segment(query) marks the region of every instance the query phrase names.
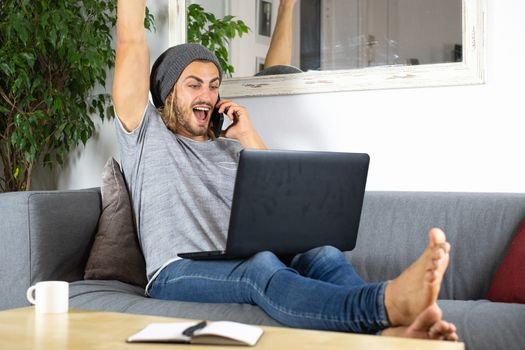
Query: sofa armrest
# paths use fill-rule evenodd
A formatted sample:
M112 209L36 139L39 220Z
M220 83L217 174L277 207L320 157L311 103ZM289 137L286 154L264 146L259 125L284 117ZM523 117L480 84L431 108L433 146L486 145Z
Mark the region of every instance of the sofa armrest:
M4 193L0 195L0 310L28 305L25 296L26 289L36 282L46 280L57 280L74 281L83 279L83 272L97 226L101 210L100 190L94 189L63 191L35 191Z

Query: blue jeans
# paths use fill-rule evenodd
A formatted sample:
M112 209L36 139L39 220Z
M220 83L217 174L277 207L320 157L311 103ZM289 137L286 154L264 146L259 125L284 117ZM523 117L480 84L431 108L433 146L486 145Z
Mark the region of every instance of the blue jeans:
M389 326L384 305L384 294L386 283L365 283L357 274L342 252L330 246L324 246L295 256L288 267L271 252L261 252L246 260L226 260L200 261L183 259L175 261L164 268L153 282L149 291L151 297L159 299L212 303L240 303L257 305L271 317L283 324L292 327L365 333L374 333Z

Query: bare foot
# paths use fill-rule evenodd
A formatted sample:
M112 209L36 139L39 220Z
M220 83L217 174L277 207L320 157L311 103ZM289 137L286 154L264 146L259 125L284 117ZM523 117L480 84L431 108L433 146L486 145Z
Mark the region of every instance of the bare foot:
M448 265L449 260L450 244L446 241L446 237L442 230L437 228L432 228L429 233L429 243L422 255L395 279L386 285L385 294L385 306L391 326L410 326L422 312L424 310L435 303L439 292L443 276Z
M407 327L395 327L386 329L382 331L381 335L385 336L404 337L408 338L427 339L437 340L458 341L459 338L456 332L456 328L454 324L442 320L442 313L440 308L435 304L427 308L416 318L412 324Z

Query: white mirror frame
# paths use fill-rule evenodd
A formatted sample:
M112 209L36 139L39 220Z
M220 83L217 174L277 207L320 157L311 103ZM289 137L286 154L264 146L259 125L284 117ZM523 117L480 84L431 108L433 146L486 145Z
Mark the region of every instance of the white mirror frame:
M225 98L316 93L361 90L425 87L465 85L484 84L485 78L485 0L463 0L463 62L406 66L385 66L348 70L310 72L298 74L256 77L232 78L224 79L220 89L221 97ZM170 46L180 43L185 42L186 24L185 14L186 4L185 0L170 0Z

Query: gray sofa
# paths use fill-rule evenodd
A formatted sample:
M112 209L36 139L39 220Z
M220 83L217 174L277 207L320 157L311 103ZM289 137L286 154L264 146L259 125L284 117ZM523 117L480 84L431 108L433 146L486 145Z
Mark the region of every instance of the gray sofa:
M369 281L393 279L420 254L426 244L428 229L436 225L444 229L452 246L450 266L444 280L438 302L442 308L446 319L456 323L461 340L465 342L467 349L525 349L525 305L494 303L485 300L491 280L502 259L521 220L525 215L525 194L386 192L366 192L357 248L346 254L362 276ZM231 304L204 304L162 301L145 298L141 288L116 281L83 281L83 271L93 239L101 209L100 193L98 189L73 191L42 191L0 194L0 293L0 310L26 306L25 291L31 285L42 280L70 280L70 306L78 308L201 319L225 319L255 324L278 325L256 306Z

